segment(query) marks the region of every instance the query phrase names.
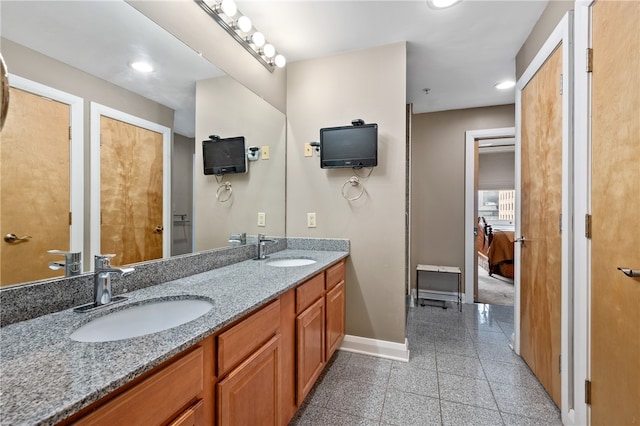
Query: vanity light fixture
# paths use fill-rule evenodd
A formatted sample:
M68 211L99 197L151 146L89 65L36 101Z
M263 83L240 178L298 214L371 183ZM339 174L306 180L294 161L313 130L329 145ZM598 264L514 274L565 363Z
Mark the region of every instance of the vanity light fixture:
M460 2L462 0L427 0L427 5L434 9L444 9L452 6Z
M148 63L143 61L135 61L130 64L131 67L137 71L144 73L149 73L154 71L154 69L151 64Z
M274 46L266 41L265 36L254 27L250 19L239 11L234 0L193 0L210 16L241 45L259 61L266 68L271 72L277 67L281 68L286 65L286 61L285 57L277 52Z
M515 86L515 82L511 80L505 80L494 85L495 88L501 90L506 90L511 88Z

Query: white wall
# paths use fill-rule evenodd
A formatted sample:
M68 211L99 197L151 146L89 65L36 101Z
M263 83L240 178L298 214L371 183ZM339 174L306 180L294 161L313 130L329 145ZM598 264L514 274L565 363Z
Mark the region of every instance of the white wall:
M482 153L482 148L480 148L478 178L478 190L510 190L515 188L515 152L502 152Z
M337 237L351 239L351 255L347 263L347 334L401 343L405 340L405 242L406 104L406 43L390 45L333 56L288 64L287 93L287 237ZM368 123L379 123L379 163L365 183L366 195L352 203L342 197L341 187L353 174L351 169L320 169L318 156L304 157L304 143L319 140L319 128L350 124L357 117ZM307 212L317 213L317 228L306 228Z

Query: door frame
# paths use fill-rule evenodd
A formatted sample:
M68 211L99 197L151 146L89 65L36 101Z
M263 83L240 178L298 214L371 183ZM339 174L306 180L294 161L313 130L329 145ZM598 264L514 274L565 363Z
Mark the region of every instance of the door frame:
M575 322L574 318L573 243L574 238L573 203L573 74L574 67L573 24L573 12L569 11L561 20L536 55L516 84L516 188L520 188L522 183L521 168L521 135L522 91L559 45L563 44L562 101L562 183L561 251L562 255L561 272L561 413L563 424L576 424L575 406L579 405L577 398L580 387L574 382L575 374L575 363L574 359L576 352L575 339L573 331ZM514 351L520 355L520 269L521 245L515 244L515 312L514 326L515 330ZM521 236L521 205L522 195L520 191L516 191L516 236Z
M506 127L502 128L471 130L465 132L465 223L465 252L464 283L464 303L474 304L474 277L477 272L477 263L475 255L477 248L475 238L475 232L467 232L477 227L477 219L474 213L475 202L474 202L476 189L475 186L475 142L478 140L504 138L513 138L516 134L516 127Z
M91 147L90 158L91 178L90 225L91 245L90 252L92 260L95 255L100 254L100 243L101 239L100 220L100 180L101 176L100 169L100 117L103 116L111 118L139 127L162 134L163 140L163 229L162 257L167 259L171 254L171 243L172 239L171 230L172 221L171 198L171 129L167 127L100 104L95 102L91 102L91 134L90 139ZM94 266L92 261L90 267L92 272Z
M70 139L70 176L69 188L70 194L70 211L72 215L72 222L70 226L70 243L69 252L84 252L84 148L83 144L84 136L84 119L83 98L68 93L34 81L9 73L9 86L45 97L70 106L70 124L71 130ZM83 265L87 264L83 258Z

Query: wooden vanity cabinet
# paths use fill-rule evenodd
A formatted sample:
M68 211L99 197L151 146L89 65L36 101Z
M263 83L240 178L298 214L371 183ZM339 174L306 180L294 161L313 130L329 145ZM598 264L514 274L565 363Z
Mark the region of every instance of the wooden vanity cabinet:
M326 273L326 360L329 360L340 345L345 335L345 322L346 318L345 311L346 290L345 283L345 260L329 268Z

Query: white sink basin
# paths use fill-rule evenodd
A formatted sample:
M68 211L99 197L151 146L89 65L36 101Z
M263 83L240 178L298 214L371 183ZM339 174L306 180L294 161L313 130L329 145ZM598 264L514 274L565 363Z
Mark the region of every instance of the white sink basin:
M175 327L193 320L209 312L214 305L209 301L193 299L175 300L159 301L135 306L108 314L98 318L84 325L71 334L70 339L81 342L103 342L120 340L155 333Z
M313 264L317 262L311 259L301 258L285 258L283 259L274 259L267 261L267 265L271 266L280 267L290 267L303 266Z

